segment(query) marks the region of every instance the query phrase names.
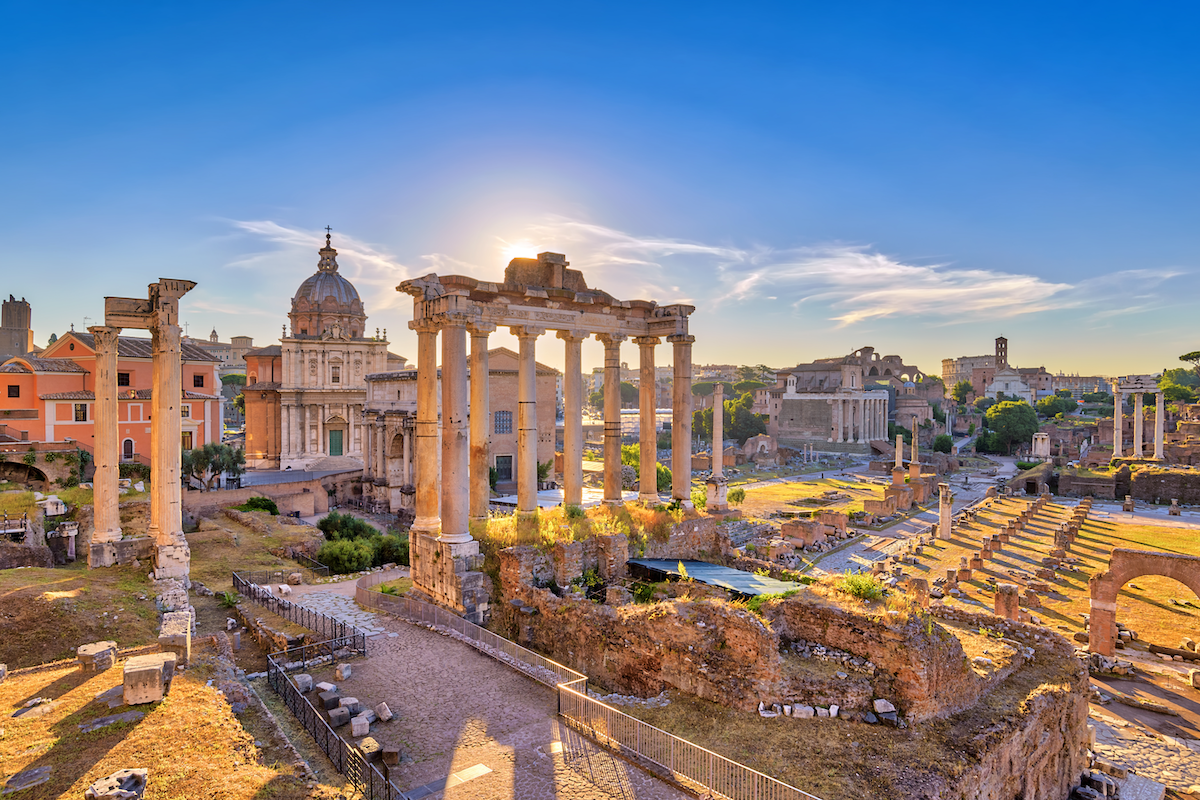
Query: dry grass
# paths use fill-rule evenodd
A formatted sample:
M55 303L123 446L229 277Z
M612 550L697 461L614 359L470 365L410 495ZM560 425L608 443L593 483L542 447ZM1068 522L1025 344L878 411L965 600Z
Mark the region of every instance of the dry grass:
M32 514L36 508L34 493L30 491L19 491L0 494L0 514L19 515L27 513Z
M794 512L804 510L831 510L849 513L863 511L863 499L883 500L884 487L876 484L827 478L804 482L771 484L746 490L745 499L740 508L744 516L764 518L775 512ZM850 499L841 499L826 503L798 506L792 505L787 501L802 500L819 500L824 493L833 490L848 495Z
M1200 537L1194 527L1138 524L1121 520L1090 520L1084 525L1068 555L1080 559L1079 572L1059 571L1051 584L1057 593L1042 597L1043 608L1030 610L1046 624L1068 636L1084 630L1082 615L1088 613L1090 604L1088 582L1092 575L1106 570L1111 548L1122 547L1200 556ZM1182 584L1163 576L1144 576L1125 585L1118 595L1118 619L1139 633L1140 641L1133 646L1143 648L1146 642L1175 647L1183 636L1192 636L1200 620L1200 604ZM1025 585L1053 547L1053 530L1068 519L1074 506L1051 502L1026 530L1012 539L995 559L984 562L984 570L976 572L970 582L958 584L964 594L991 610L995 596L987 589L986 578ZM1025 503L1005 499L978 516L974 527L956 530L953 540L937 541L926 547L916 570L932 580L976 551L983 537L998 532L1004 520L1013 517ZM1174 605L1168 601L1173 598L1193 605ZM1008 570L1021 570L1022 576L1013 576ZM952 605L961 602L947 597L946 602ZM967 604L978 611L981 605Z
M398 596L406 594L413 585L413 580L410 578L400 578L395 580L386 582L379 585L375 588L382 592L386 589L393 591L387 592Z
M268 513L260 515L270 529L270 534L257 533L224 516L204 521L200 530L186 535L191 549L191 576L215 591L231 589L231 573L235 570L262 570L296 566L296 562L273 553L283 553L286 547L299 545L307 541L322 538L320 532L314 527L282 525Z
M147 715L137 723L120 723L85 734L78 729L80 723L129 709L113 709L92 699L98 694L121 683L121 665L97 675L85 676L74 668L10 677L0 688L0 710L7 716L30 698L41 695L56 701L50 712L37 718L5 719L5 735L0 740L0 763L4 780L12 773L40 766L52 766L49 782L21 793L22 798L80 797L89 784L120 769L138 765L149 770L148 798L277 798L284 800L309 796L309 790L289 765L261 763L261 753L218 691L205 685L203 674L178 673L164 701L137 707Z

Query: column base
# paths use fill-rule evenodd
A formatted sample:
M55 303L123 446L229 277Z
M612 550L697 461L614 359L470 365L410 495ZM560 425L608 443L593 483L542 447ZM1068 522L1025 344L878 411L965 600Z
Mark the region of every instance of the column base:
M706 481L706 509L710 512L716 512L723 513L729 510L727 499L727 479L722 476L710 478Z
M461 552L463 553L455 552L453 556L457 557L461 555L472 555L478 553L478 542L468 533L463 534L442 534L437 537L437 541L450 546L455 550L462 548L466 545L474 545L474 553Z
M187 580L190 570L190 549L186 542L176 544L158 545L155 560L154 576L156 580L172 578Z
M410 532L425 534L435 536L440 532L441 522L439 517L417 517L414 521L410 528Z
M639 495L639 501L646 505L658 505L662 502L658 493L643 493Z
M483 561L477 540L455 543L446 542L425 534L418 533L410 537L411 573L415 589L429 597L432 602L450 609L476 624L484 624L490 615L490 598L486 588L485 576L480 571Z

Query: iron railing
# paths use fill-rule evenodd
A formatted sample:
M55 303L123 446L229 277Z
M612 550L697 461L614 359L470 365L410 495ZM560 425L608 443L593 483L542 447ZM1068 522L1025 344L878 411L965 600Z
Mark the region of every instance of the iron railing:
M389 613L417 624L446 628L460 634L477 649L554 688L557 694L558 712L571 727L590 737L596 743L629 759L661 778L700 792L708 791L731 800L820 800L813 795L639 720L589 696L586 690L587 677L441 608L406 596L394 596L375 591L373 587L396 578L396 574L376 573L359 578L356 584L356 599L360 605Z
M294 560L310 573L312 577L328 578L330 573L329 567L314 559L308 557L300 553L294 554Z
M359 635L363 636L363 655L365 655L365 635L351 624L274 595L266 588L268 584L286 584L287 571L253 571L241 573L233 572L232 579L234 591L272 613L316 632L325 640L337 640L350 638Z

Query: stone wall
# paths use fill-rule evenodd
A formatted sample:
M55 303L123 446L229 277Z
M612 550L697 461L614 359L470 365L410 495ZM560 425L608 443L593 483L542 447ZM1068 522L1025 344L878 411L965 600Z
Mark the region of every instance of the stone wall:
M264 649L268 653L277 652L298 646L304 643L305 636L290 637L285 633L275 629L261 617L254 617L255 608L249 601L244 601L230 610L231 614Z
M239 489L204 492L196 491L183 492L182 499L184 510L195 516L212 516L222 508L241 505L252 497L268 497L276 502L282 514L289 514L298 510L303 517L326 513L329 507L327 491L321 479L300 482L258 485Z
M1135 499L1155 503L1169 503L1173 498L1184 504L1200 504L1200 471L1192 470L1169 470L1151 468L1137 470L1132 473L1131 494Z
M1058 489L1058 494L1063 496L1080 497L1090 496L1105 499L1116 499L1115 482L1113 477L1080 477L1073 474L1068 470L1064 470L1059 476Z
M44 567L48 568L53 566L53 556L50 548L44 545L37 545L17 544L6 541L0 541L0 570L22 567Z

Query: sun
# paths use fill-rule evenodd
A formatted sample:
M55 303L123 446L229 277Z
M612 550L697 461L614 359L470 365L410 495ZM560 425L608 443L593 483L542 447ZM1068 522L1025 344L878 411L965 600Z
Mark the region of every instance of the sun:
M506 263L515 258L534 258L536 255L537 247L527 240L523 239L510 242L506 240L500 239L500 248L503 258Z

